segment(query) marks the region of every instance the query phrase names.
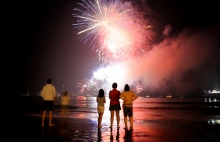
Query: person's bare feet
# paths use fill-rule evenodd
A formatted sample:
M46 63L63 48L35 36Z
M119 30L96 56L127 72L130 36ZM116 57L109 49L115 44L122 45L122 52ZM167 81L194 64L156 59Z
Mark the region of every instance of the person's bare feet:
M112 126L108 127L110 128L110 131L112 131Z
M49 124L49 126L54 126L54 124Z

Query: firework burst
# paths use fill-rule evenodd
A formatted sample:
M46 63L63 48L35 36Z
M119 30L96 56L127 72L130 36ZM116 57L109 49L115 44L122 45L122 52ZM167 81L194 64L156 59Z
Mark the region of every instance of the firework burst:
M74 8L75 14L72 15L77 18L77 23L73 24L77 29L81 30L77 33L82 36L78 37L85 42L84 43L90 42L90 44L93 48L98 53L99 59L105 63L109 63L121 61L125 60L131 57L135 57L139 56L144 52L144 48L146 48L146 40L149 35L149 29L144 27L149 27L147 21L140 18L140 14L133 8L131 2L123 2L119 0L82 0L80 4L78 2L79 8Z
M142 84L138 82L134 88L135 89L131 89L134 91L138 94L144 91L143 85Z
M84 79L80 82L76 83L79 85L76 87L80 87L81 88L79 92L82 94L85 90L91 90L89 89L97 90L99 87L99 82L98 81L93 79L88 79L86 78Z

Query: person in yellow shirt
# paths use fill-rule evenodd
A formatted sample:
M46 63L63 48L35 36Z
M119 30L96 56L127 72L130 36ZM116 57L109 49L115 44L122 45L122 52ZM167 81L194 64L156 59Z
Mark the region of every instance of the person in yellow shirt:
M61 116L67 116L68 118L69 114L69 107L70 99L69 92L68 91L64 91L61 98Z
M52 124L53 107L53 103L55 103L56 99L56 90L54 86L52 84L52 79L48 79L47 82L47 83L43 88L41 91L41 93L40 93L43 99L43 109L42 118L42 122L41 126L44 126L44 123L47 111L49 111L49 126L54 126L54 124Z
M124 116L125 130L128 130L127 119L127 117L129 117L130 125L130 130L133 131L133 111L132 102L138 98L138 97L134 92L130 91L130 88L128 84L126 84L124 88L124 90L120 95L120 97L123 101L123 110Z

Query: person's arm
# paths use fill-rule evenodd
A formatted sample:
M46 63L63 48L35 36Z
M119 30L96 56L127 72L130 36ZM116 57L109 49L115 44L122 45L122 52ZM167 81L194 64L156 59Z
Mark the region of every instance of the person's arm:
M121 93L120 98L123 100L127 102L131 102L130 101L126 99L126 97L124 93Z
M125 103L129 101L126 99L126 97L125 92L122 92L119 97L120 97L120 100L121 98L124 102Z
M70 96L68 94L68 105L70 102Z
M57 99L57 93L55 87L54 88L53 92L54 90L53 94L54 92L54 99L53 100L56 105Z
M69 96L69 103L71 100L71 96Z
M120 99L124 100L123 94L121 93L119 97Z
M57 96L55 96L53 100L55 105L57 102Z
M120 99L120 94L121 94L119 90L118 92L119 96L118 94L118 99Z
M133 94L133 101L137 99L139 96L137 96L134 92Z
M40 96L43 97L43 88L40 92Z
M111 91L109 91L109 99L111 99Z

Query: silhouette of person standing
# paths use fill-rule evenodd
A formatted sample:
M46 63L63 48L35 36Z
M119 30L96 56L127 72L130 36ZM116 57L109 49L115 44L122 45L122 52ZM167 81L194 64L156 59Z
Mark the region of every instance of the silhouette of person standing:
M53 106L53 102L56 101L56 90L54 86L52 84L52 79L48 79L47 82L47 83L43 88L40 94L41 94L42 97L44 101L43 102L43 109L42 118L42 122L41 126L44 126L44 122L47 110L48 112L49 110L49 126L54 126L54 124L52 124L52 118Z
M117 129L119 128L120 118L119 111L121 110L120 101L119 103L120 96L119 98L120 94L120 91L117 90L117 83L113 83L112 86L113 89L109 92L109 94L110 104L109 109L111 113L110 122L110 127L108 128L112 129L114 118L114 113L116 112L117 128Z
M104 105L106 102L104 94L104 90L102 89L100 89L98 95L96 99L97 103L97 111L99 116L98 117L98 126L99 130L102 126L101 127L102 118L104 111L104 107L105 109Z
M138 97L134 92L130 91L130 88L128 84L126 84L124 88L124 91L121 93L120 98L124 101L123 104L123 106L124 119L125 127L126 131L128 128L127 121L127 117L129 117L130 126L130 130L133 131L133 111L132 102L138 98Z

